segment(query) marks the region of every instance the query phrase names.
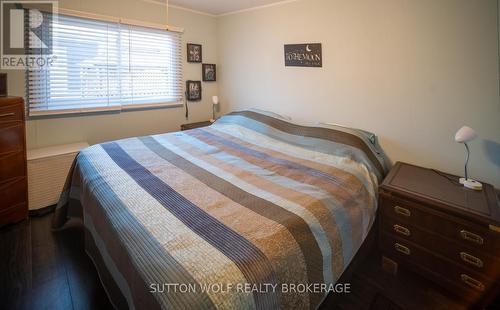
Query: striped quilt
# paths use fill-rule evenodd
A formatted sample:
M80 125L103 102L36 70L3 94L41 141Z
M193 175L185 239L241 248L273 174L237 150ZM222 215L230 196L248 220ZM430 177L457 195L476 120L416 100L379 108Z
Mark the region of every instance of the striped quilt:
M301 126L256 112L244 111L225 115L211 126L187 131L133 138L95 145L82 151L77 157L54 217L53 228L62 228L68 217L77 214L81 215L106 268L130 309L312 309L318 306L346 268L366 236L376 213L378 183L383 174L383 167L376 155L359 136L326 128Z

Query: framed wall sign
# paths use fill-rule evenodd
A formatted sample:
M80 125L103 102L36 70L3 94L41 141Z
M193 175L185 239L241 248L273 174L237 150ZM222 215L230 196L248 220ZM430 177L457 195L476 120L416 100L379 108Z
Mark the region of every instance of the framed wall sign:
M214 64L202 64L202 80L205 81L216 81L216 65Z
M202 90L201 85L201 81L193 81L190 80L186 81L186 99L189 101L200 101L201 99Z
M312 67L322 67L322 47L321 43L309 43L307 44L288 44L284 45L284 50L285 66Z
M187 43L187 61L193 63L201 63L202 61L202 45L198 44Z

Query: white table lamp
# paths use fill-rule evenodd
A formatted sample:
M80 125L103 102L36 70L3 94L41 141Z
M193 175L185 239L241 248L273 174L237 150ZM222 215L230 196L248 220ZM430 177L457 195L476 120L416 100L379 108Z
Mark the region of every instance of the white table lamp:
M459 182L467 188L478 190L482 190L482 184L475 180L469 178L467 168L469 159L470 151L467 143L471 141L477 137L477 133L471 128L467 126L463 126L463 127L459 129L455 135L455 141L459 143L463 143L465 146L467 152L466 156L465 167L464 165L465 171L465 177L459 179Z
M213 118L209 121L214 122L215 122L216 112L216 107L219 103L219 99L218 96L214 95L216 96L212 96L212 100L213 106L212 104Z

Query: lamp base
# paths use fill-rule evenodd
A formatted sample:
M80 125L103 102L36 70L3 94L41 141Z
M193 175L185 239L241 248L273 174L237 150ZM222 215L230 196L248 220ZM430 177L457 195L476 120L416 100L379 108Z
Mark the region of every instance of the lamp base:
M460 178L459 180L460 184L463 184L464 186L464 187L475 190L480 191L482 190L482 184L479 182L475 180L471 179Z

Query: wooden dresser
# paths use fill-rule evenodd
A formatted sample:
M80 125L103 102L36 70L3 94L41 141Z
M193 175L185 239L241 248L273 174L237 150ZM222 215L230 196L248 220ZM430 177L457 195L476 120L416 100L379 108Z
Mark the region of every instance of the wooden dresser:
M19 97L0 97L0 198L0 226L4 225L11 222L16 222L24 219L28 217L27 180L25 129L24 100Z
M380 187L379 223L380 227L379 244L383 255L382 262L385 269L395 273L399 265L409 268L437 283L451 293L460 297L470 306L481 307L490 302L499 292L500 258L500 208L494 187L485 183L482 191L476 191L464 188L458 181L458 177L433 170L397 162Z

